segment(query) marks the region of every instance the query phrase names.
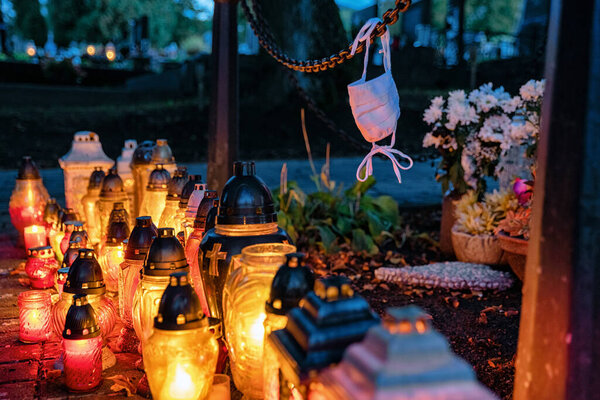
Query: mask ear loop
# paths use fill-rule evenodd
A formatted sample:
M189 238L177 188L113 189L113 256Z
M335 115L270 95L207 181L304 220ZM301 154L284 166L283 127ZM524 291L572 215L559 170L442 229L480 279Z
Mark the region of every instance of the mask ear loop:
M369 48L371 43L370 38L373 31L376 27L377 23L382 22L380 18L371 18L365 23L357 35L353 43L351 51L351 55L354 55L359 44L361 42L365 41L365 53L363 71L362 78L359 80L364 82L366 80L366 76L369 57ZM386 29L386 34L388 34L388 53L389 51L389 33ZM386 64L386 73L388 69Z

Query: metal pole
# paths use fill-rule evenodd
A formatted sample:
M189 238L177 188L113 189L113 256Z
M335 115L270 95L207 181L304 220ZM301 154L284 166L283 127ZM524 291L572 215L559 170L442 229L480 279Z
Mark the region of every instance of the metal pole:
M237 0L215 0L213 22L211 84L212 82L211 105L208 139L208 171L207 184L210 189L221 191L225 183L231 174L232 163L236 160L238 153L238 59L237 50L238 46L237 35Z
M538 171L535 184L532 225L523 290L523 300L516 369L514 400L548 399L557 400L600 399L600 380L598 376L600 361L600 160L600 29L600 0L584 0L578 1L552 0L546 58L546 91L542 113L542 121L538 154Z

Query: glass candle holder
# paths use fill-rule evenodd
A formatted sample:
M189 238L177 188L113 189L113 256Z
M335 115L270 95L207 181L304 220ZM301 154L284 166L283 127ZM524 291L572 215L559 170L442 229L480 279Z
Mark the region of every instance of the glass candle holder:
M68 249L71 235L74 232L76 224L82 227L82 223L79 221L66 221L63 225L64 231L60 243L60 251L63 257L67 250Z
M99 198L102 182L105 176L105 174L101 167L95 167L89 179L87 190L87 193L82 198L82 207L90 242L94 245L100 243L101 237L100 220L96 208L96 204Z
M102 369L102 341L101 332L96 320L96 316L93 308L87 301L86 294L76 294L67 312L65 326L61 335L63 339L62 343L63 347L65 383L69 391L91 391L100 385Z
M166 200L168 192L168 186L170 179L170 175L168 171L164 169L162 164L160 164L151 172L149 179L141 206L140 214L151 216L154 221L159 221L166 205Z
M127 193L124 189L123 183L121 179L114 168L111 168L103 180L99 199L96 204L96 208L100 221L100 232L101 238L106 237L107 232L110 221L111 212L115 207L115 203L123 203L123 208L127 211L127 215L130 215L129 208L129 199Z
M35 343L44 341L49 339L52 335L51 322L51 296L49 292L33 290L20 293L18 297L19 319L19 341L26 343Z
M229 350L232 374L235 385L248 399L263 399L263 388L262 369L265 313L264 304L268 300L272 281L278 269L286 261L286 254L295 252L295 246L287 244L273 243L267 243L248 246L242 249L240 261L241 267L231 273L229 305L224 309L225 315L225 332Z
M161 227L171 227L176 228L174 223L176 214L183 189L183 188L188 180L187 168L183 166L179 166L169 182L168 187L165 207L161 215L158 226Z
M28 258L25 266L25 270L30 280L30 284L33 289L45 289L53 287L54 285L56 271L58 270L59 266L54 256L54 252L50 246L42 246L28 249Z
M28 249L36 247L47 246L46 232L45 227L41 225L32 225L24 228L24 240L25 248Z
M184 224L186 239L190 234L194 227L194 223L197 213L199 207L202 200L203 200L206 189L206 184L202 183L195 183L194 190L190 196L184 216Z
M118 296L118 287L119 269L124 260L124 251L123 242L128 239L130 233L128 224L122 215L118 215L115 220L111 222L109 226L106 240L100 251L99 262L102 268L104 278L107 289L110 296Z

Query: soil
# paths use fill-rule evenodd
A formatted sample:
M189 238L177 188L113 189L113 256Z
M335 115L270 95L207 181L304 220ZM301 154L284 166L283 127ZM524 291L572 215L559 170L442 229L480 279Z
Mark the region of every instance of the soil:
M406 228L406 240L402 246L371 257L364 254L357 254L348 249L329 255L315 250L303 249L309 253L309 263L314 266L318 275L341 274L351 278L355 290L366 298L376 312L383 316L386 308L404 306L410 304L418 305L431 315L434 327L448 339L453 351L471 364L479 380L504 400L512 398L514 375L514 361L517 348L521 303L522 284L515 276L515 283L509 290L478 292L408 287L375 280L374 271L381 266L401 267L407 265L420 265L449 259L443 257L437 245L441 212L440 207L405 210L402 213Z

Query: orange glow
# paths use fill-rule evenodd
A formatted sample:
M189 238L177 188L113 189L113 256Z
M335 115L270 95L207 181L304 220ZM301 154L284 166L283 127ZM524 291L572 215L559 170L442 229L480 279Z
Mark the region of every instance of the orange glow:
M26 52L28 56L32 57L36 55L36 51L35 47L31 46L29 46L28 48L27 46Z
M95 46L91 45L88 45L86 48L86 53L90 56L94 56L96 54L96 50Z
M115 60L116 56L115 52L111 50L107 50L106 53L106 58L111 62Z

